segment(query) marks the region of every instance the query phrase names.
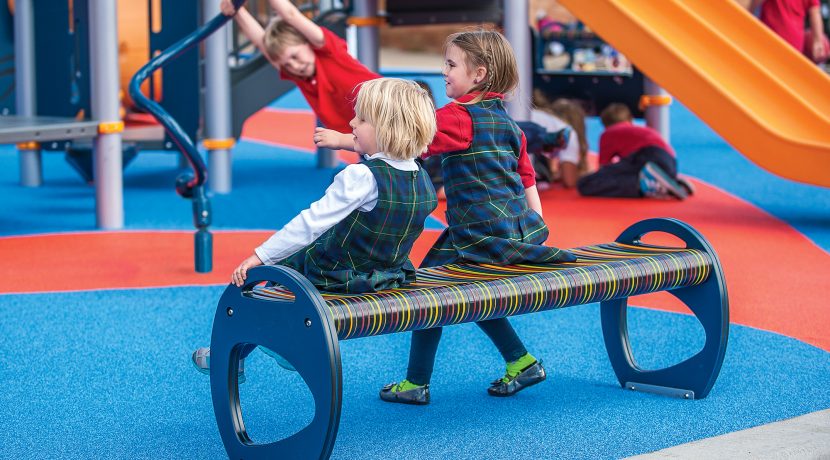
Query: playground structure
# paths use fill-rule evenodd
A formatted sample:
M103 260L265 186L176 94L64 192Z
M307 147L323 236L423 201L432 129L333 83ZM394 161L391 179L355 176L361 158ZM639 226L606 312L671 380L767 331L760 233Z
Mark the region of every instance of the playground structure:
M1 142L16 142L21 148L21 185L38 186L43 182L40 161L41 150L64 151L87 182L93 182L93 176L107 176L95 185L108 191L97 194L111 197L107 204L100 202L95 213L99 228L122 228L120 171L139 149L176 149L175 141L159 127L132 113L124 114L124 107L119 106L117 119L125 121L124 131L108 134L119 134L124 145L121 165L114 165L115 159L110 157L107 173L93 170L94 162L82 139L95 138L97 121L90 119L90 76L86 69L90 48L86 0L43 10L30 1L19 1L14 19L21 37L15 39L18 81L34 81L34 85L17 85L18 116L57 116L63 119L24 120L9 118ZM163 106L191 139L203 138L202 143L209 152L210 190L217 193L230 193L231 162L229 152L246 118L292 87L289 83L280 81L270 65L262 56L257 56L230 70L226 64L228 45L224 34L217 34L206 42L204 61L204 101L201 115L191 108L200 105L198 86L184 83L199 80L199 60L196 52L184 53L151 80L151 85L142 85L143 93ZM160 2L156 7L140 2L121 2L118 25L123 29L119 49L125 55L118 58L121 69L112 69L110 78L121 82L118 88L124 89L141 56L154 55L197 28L200 16L207 18L218 12L215 2L204 1L201 10L174 2ZM523 72L523 87L528 88L532 85L530 38L526 24L527 8L501 8L501 2L431 2L414 8L406 2L388 2L386 20L391 26L472 21L498 21L502 18L509 39L526 44L516 48ZM349 20L358 58L373 70L378 68L378 31L377 2L354 3ZM346 13L323 1L319 6L327 9L318 19L337 33L346 34ZM66 72L35 72L64 55L69 56L73 64ZM65 21L78 25L54 49L44 45L56 40L54 33ZM510 106L515 118L527 118L530 107L521 103ZM318 165L331 167L336 163L333 153L322 151ZM124 92L122 96L116 94L111 97L130 108L132 97ZM79 132L67 137L67 126ZM70 83L49 84L49 79ZM45 135L47 127L54 133L50 138ZM36 75L38 79L26 78L27 73Z
M231 18L218 14L195 32L174 44L152 59L134 74L130 82L129 93L136 106L152 114L162 125L186 159L192 171L179 175L176 181L176 190L180 196L191 200L194 225L197 229L194 239L195 268L197 272L210 272L212 268L212 236L208 229L211 222L211 209L205 188L207 169L192 139L172 117L159 104L145 96L140 89L142 83L155 72L172 63L178 57L204 40L225 24ZM237 8L245 0L238 0L236 4Z
M0 113L4 116L0 142L17 144L20 148L21 164L20 181L22 186L37 187L43 183L40 155L42 151L66 152L67 159L88 183L93 183L93 161L87 143L96 136L98 123L91 108L90 85L91 31L87 0L81 0L55 5L18 0L17 5L9 1L9 9L1 8L0 62L4 64L0 77ZM199 139L209 153L211 174L209 185L213 193L230 193L231 177L229 150L240 135L245 119L293 87L290 83L282 81L264 57L258 55L241 60L237 42L229 49L226 33L207 38L203 57L195 49L182 54L142 85L142 93L161 105L191 139ZM123 167L138 150L177 150L175 142L158 123L135 111L126 87L133 75L148 59L194 31L201 22L219 14L217 1L206 1L196 4L177 2L136 2L119 0L119 13L113 11L120 29L116 58L117 68L109 69L111 82L120 82L112 98L119 104L117 117L125 123L119 134L124 144ZM115 186L107 194L116 197L112 206L98 207L97 227L115 229L123 227L123 217L117 209L120 186ZM345 35L345 16L340 9L328 9L316 19L341 35ZM228 65L228 53L241 64L232 67ZM262 0L253 5L268 13ZM68 59L72 66L55 66ZM332 154L326 166L334 166ZM68 23L75 25L68 30L63 26ZM28 82L18 86L15 81Z
M590 99L596 111L609 102L623 102L669 138L668 104L671 100L660 87L668 89L746 156L768 170L794 180L828 187L830 180L821 173L827 167L830 136L823 107L827 107L830 80L737 5L688 0L675 0L647 6L636 1L614 0L583 3L568 0L561 2L602 38L629 57L635 66L630 76L609 72L553 72L542 70L527 19L527 2L512 2L502 9L503 2L426 2L414 8L405 2L387 1L385 18L378 18L378 1L355 1L348 20L341 10L329 27L349 25L359 59L370 68L378 70L379 26L384 20L391 26L500 19L509 40L514 43L520 70L519 96L507 107L515 119L528 119L530 88L535 86L554 94ZM17 115L25 119L5 117L0 130L0 142L19 144L23 186L41 185L40 149L68 150L81 139L92 139L96 190L96 221L99 228L121 229L124 223L122 189L122 142L131 140L119 113L117 51L102 42L113 41L115 8L112 1L82 0L38 13L32 0L17 2L15 18L15 80L34 84L17 86ZM199 58L195 50L181 55L146 91L166 109L191 139L201 138L209 156L210 190L217 193L230 193L231 162L230 150L245 118L290 88L261 56L229 70L227 34L214 34L206 43L204 58L204 102L201 116L191 107L200 106L199 85L185 83L199 81ZM164 27L159 30L151 10L146 26L153 28L146 54L154 54L195 30L199 23L198 9L168 0L156 14ZM37 72L56 60L55 54L43 54L44 43L54 43L54 53L71 56L65 79L70 85L49 84L55 73ZM66 40L41 35L42 31L63 30L68 17L75 26ZM162 137L141 138L141 142L155 142L155 148L176 149L176 143L166 134ZM200 13L204 21L219 13L216 0L203 0ZM319 166L334 166L331 152L321 152ZM200 212L194 206L194 222L198 222ZM50 114L61 118L30 118ZM320 8L330 9L333 5L322 2Z
M123 227L122 166L122 151L126 142L150 140L143 131L134 137L126 130L121 105L116 3L112 1L37 2L18 0L14 5L15 117L5 119L0 135L0 142L17 143L20 154L20 181L23 186L37 187L42 184L41 152L45 150L66 151L68 159L80 159L79 167L89 181L95 176L96 200L96 224L99 228L116 229ZM158 14L169 26L150 35L149 50L164 47L176 39L175 24L192 31L197 23L194 11L187 15L171 1ZM174 71L160 80L171 79L164 103L174 106L186 107L198 102L198 86L173 88ZM197 116L180 109L179 122L195 132L198 122ZM163 148L170 143L164 140L163 131L155 129L157 146ZM187 59L176 65L187 67ZM196 54L189 57L196 64ZM82 150L94 152L84 156Z
M124 226L122 170L140 148L150 149L181 150L184 160L179 163L192 169L190 176L181 175L175 190L193 201L194 224L197 228L195 258L196 272L206 272L211 270L210 234L206 230L210 222L210 204L202 186L207 178L206 168L192 141L199 138L209 152L213 192L230 192L230 149L239 133L232 134L226 34L215 34L206 42L204 60L204 109L194 111L200 104L200 61L198 52L186 50L211 33L198 39L166 61L164 72L145 75L152 80L135 94L126 95L126 83L137 69L150 55L161 56L162 50L183 37L192 36L201 15L206 22L219 14L217 1L204 1L203 8L179 2L119 2L124 9L118 16L114 2L78 1L59 4L37 3L25 0L11 3L0 19L4 24L13 22L10 13L14 9L14 53L10 37L2 36L3 63L14 61L15 78L3 78L7 86L0 101L4 116L0 125L0 142L17 144L20 155L20 181L22 186L37 187L43 183L41 151L65 151L67 159L87 182L96 184L96 226L105 229L118 229ZM140 97L145 106L163 107L174 127L147 121L146 115L132 113L132 102ZM270 91L257 92L253 103L258 109L289 89L284 83L277 94ZM117 41L116 16L128 37ZM239 84L245 84L250 71L233 69L232 76L242 73ZM69 60L70 65L66 67L55 64ZM243 121L254 110L242 114ZM119 49L125 53L119 58Z

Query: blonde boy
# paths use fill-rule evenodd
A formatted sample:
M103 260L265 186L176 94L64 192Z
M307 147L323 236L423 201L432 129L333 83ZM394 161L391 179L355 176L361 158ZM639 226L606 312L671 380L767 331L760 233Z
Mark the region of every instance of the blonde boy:
M254 17L243 7L236 11L230 0L221 0L220 7L223 13L228 16L234 15L241 31L263 54L280 73L281 78L295 83L324 127L342 132L350 131L348 123L353 116L352 103L356 86L362 82L381 77L349 55L345 41L326 28L319 26L305 16L288 0L268 0L277 16L264 29Z

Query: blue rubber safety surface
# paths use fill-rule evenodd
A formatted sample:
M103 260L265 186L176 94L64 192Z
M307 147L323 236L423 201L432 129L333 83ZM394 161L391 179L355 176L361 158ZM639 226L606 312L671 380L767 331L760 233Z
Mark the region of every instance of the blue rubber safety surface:
M548 380L509 399L493 398L485 393L489 382L504 373L503 362L491 342L474 324L446 327L432 383L432 404L424 407L393 405L378 400L380 386L404 377L408 348L409 333L342 341L343 383L343 413L333 458L498 458L519 453L538 458L619 458L762 424L830 407L830 354L781 335L733 325L722 373L707 399L690 401L623 390L615 378L604 349L596 304L517 317L512 321L531 352L542 359L549 372ZM192 459L225 458L213 416L208 377L196 371L189 361L192 350L209 342L212 319L222 287L170 288L3 296L0 302L0 417L7 428L0 435L4 458L73 458ZM256 441L268 441L295 432L309 421L313 410L309 394L297 374L283 370L258 350L246 362L247 382L240 387L246 425ZM632 307L629 317L635 356L643 367L656 367L692 355L702 343L702 331L693 317Z

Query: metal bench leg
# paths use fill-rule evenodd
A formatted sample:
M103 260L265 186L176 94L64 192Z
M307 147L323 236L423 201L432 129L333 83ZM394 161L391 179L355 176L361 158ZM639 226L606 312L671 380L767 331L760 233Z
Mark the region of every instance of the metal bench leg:
M211 343L211 387L214 411L221 437L230 459L328 458L333 448L339 425L342 395L342 374L338 338L333 325L326 313L326 306L316 289L302 276L290 268L277 266L262 266L249 269L247 283L242 289L230 284L219 301L214 322ZM247 434L240 406L238 385L236 377L240 352L245 344L258 344L273 350L292 364L308 386L315 403L315 414L310 424L291 436L269 444L256 444ZM251 298L243 293L262 281L272 281L284 286L295 294L296 301L283 303Z
M713 261L712 273L704 283L695 286L669 291L689 308L702 325L706 336L704 347L695 355L675 365L659 370L643 370L636 365L630 345L627 326L627 298L601 302L601 316L604 339L611 364L621 385L627 388L672 395L690 399L700 399L706 397L717 379L724 358L728 336L729 320L728 297L722 268L715 252L706 239L690 226L676 219L648 219L635 224L621 234L617 241L622 243L635 244L648 232L664 232L677 236L686 243L687 247L707 252Z

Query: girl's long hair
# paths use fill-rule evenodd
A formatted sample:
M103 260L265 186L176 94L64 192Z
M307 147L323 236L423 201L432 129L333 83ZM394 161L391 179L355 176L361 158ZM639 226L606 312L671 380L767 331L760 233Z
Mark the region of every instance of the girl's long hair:
M585 174L588 170L587 156L588 148L585 120L585 112L579 103L568 99L560 98L550 102L541 91L537 90L534 93L534 103L538 108L551 114L570 125L576 135L579 146L579 152L578 171L580 175Z
M457 32L447 37L444 47L444 52L450 46L457 46L465 55L465 63L470 70L483 66L486 70L486 75L484 79L471 89L482 93L469 103L479 102L484 98L487 92L494 92L508 95L516 89L519 80L516 59L509 42L499 31L479 29L478 30Z

